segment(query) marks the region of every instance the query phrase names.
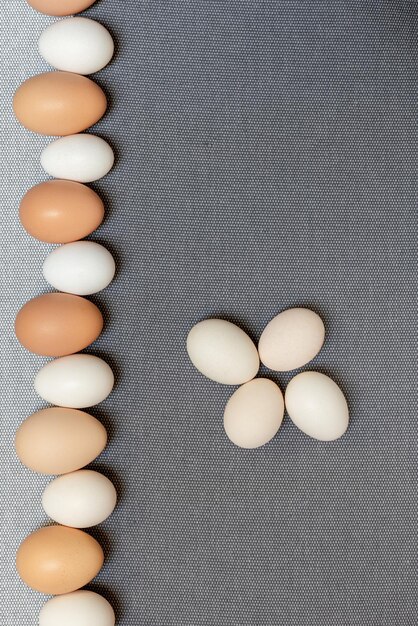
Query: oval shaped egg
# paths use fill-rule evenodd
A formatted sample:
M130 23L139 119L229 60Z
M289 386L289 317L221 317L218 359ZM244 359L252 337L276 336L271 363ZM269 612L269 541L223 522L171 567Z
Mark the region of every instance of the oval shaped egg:
M75 241L86 237L100 225L104 216L104 206L102 200L93 190L86 186L76 182L65 180L48 180L33 187L26 193L20 204L20 219L23 226L28 233L39 240L49 243L66 243Z
M259 368L259 359L256 347L246 333L234 324L222 319L208 319L200 322L193 327L187 336L187 352L194 366L206 377L219 383L233 385L245 383L255 377Z
M54 177L85 183L92 182L101 178L109 172L114 162L114 154L109 144L100 137L90 134L77 134L57 139L45 147L41 155L41 164L47 173Z
M51 407L39 411L28 417L21 425L17 431L15 439L15 444L17 455L22 463L33 471L45 474L65 474L79 469L91 463L105 448L107 441L107 432L103 425L94 417L82 411L58 407Z
M96 123L105 113L107 106L106 96L100 87L90 79L73 73L56 71L37 75L25 81L18 89L15 94L13 104L15 115L22 125L34 132L46 135L69 135L81 132Z
M91 241L80 241L61 246L53 251L46 259L43 266L43 276L56 289L72 294L85 295L93 294L105 288L113 279L115 272L115 262L109 251L101 245Z
M39 40L39 51L42 57L51 65L59 70L77 73L83 75L94 73L106 66L110 61L114 52L114 45L112 37L105 27L93 20L82 17L73 17L55 22L44 30Z
M267 443L275 436L281 425L284 413L284 405L283 396L278 386L268 379L258 378L243 385L232 395L226 406L224 414L224 428L229 439L237 446L250 449L259 447Z
M348 427L349 419L349 412L346 400L343 393L337 384L327 376L319 372L309 371L298 374L288 384L285 394L285 402L287 411L291 419L298 428L310 437L323 441L329 441L337 439L345 433Z
M53 16L65 16L74 14L83 11L94 4L95 0L27 0L29 5L38 11L45 14Z
M63 356L75 353L85 348L97 339L103 329L103 316L95 304L81 297L63 293L48 293L35 298L26 303L18 312L15 323L15 332L20 343L27 349L33 353L45 356Z
M74 591L90 582L99 573L104 561L104 556L102 548L94 538L81 530L60 526L50 526L39 529L27 537L21 544L18 550L16 560L16 567L21 578L29 587L45 594L58 595Z
M53 404L70 408L86 408L100 403L109 395L112 390L114 382L113 372L107 363L98 357L87 354L76 354L54 360L46 364L38 373L35 378L34 385L36 392L46 401Z
M258 348L261 362L270 369L277 371L289 371L301 367L313 359L319 352L324 342L325 334L324 324L319 316L311 310L304 308L292 308L282 312L270 321L261 335Z
M83 590L79 590L68 594L61 595L51 599L42 608L39 617L39 626L115 626L115 614L109 602L102 596L91 591Z
M47 515L55 521L63 525L78 528L87 528L101 523L111 515L116 505L117 496L115 488L111 481L102 474L91 470L80 470L59 477L51 482L44 491L42 498L42 505Z

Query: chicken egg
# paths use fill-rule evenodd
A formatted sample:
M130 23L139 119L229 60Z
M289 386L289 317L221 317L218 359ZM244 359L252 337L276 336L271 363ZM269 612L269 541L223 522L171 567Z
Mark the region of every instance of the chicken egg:
M38 11L45 14L53 16L65 16L75 14L85 10L93 4L96 0L27 0L29 5Z
M83 590L79 590L71 593L58 596L48 601L42 608L39 617L39 626L115 626L115 614L109 602L102 596L91 591Z
M97 72L108 64L113 56L114 48L113 39L105 27L93 20L82 17L73 17L55 22L44 30L39 40L39 51L42 57L51 65L59 70L85 75Z
M100 403L111 393L114 383L114 375L108 364L98 357L88 354L75 354L50 361L39 371L35 378L34 385L36 392L46 401L56 405L71 408L86 408Z
M109 172L114 162L114 154L109 144L100 137L90 134L77 134L59 138L48 145L41 153L41 165L48 174L54 177L84 183L92 182L101 178Z

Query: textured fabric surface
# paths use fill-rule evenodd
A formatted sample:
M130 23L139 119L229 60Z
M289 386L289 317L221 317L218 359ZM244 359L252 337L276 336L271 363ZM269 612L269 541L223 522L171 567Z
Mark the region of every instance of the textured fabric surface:
M116 482L120 502L113 516L93 532L106 548L106 565L91 587L105 594L115 605L120 626L411 626L418 623L417 576L417 313L417 5L415 1L327 0L100 0L85 14L104 23L116 37L118 55L96 78L111 99L108 114L93 130L112 142L118 157L113 172L94 186L106 200L107 220L92 237L114 252L118 265L117 279L94 299L106 313L106 330L90 351L107 359L118 376L114 393L94 411L110 431L109 447L93 465ZM34 626L43 597L23 586L14 570L14 553L22 538L47 521L39 502L48 479L23 469L13 454L13 435L21 420L43 404L31 388L34 375L45 360L24 352L11 331L16 311L27 299L49 289L41 277L41 264L51 247L32 240L17 223L17 203L27 188L44 179L38 154L49 140L24 131L12 118L11 96L22 80L47 68L36 52L37 37L53 19L34 13L23 0L0 0L1 44L1 249L1 396L0 623L5 626ZM233 390L204 379L189 365L184 342L191 324L210 315L237 321L256 340L268 320L279 311L293 305L309 305L323 316L328 331L325 347L309 368L328 373L341 385L350 403L351 421L347 436L332 444L308 439L286 418L278 436L262 449L247 452L233 447L223 434L222 409ZM290 377L267 374L284 389Z

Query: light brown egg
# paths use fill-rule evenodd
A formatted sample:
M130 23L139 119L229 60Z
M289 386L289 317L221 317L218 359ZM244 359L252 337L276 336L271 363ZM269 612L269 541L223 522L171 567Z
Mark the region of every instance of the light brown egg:
M79 13L94 4L95 0L28 0L28 2L33 8L42 13L55 16L64 16Z
M59 595L77 590L91 581L99 573L104 561L104 556L102 548L96 540L84 531L59 525L39 529L27 537L20 546L17 553L16 564L19 575L26 584L33 589L46 594Z
M24 196L20 205L20 221L27 232L37 239L50 243L69 243L86 237L98 227L104 218L104 205L99 196L90 188L80 183L66 180L50 180L32 187Z
M34 132L46 135L69 135L79 133L97 122L105 113L107 106L106 96L100 87L87 77L69 72L54 71L34 76L23 83L15 93L13 105L16 117L25 127Z
M103 325L103 317L98 308L90 301L79 296L57 292L42 295L31 300L22 307L16 317L15 326L16 335L21 344L31 352L39 355L56 357L69 355L82 350L94 341L100 335Z
M80 410L57 407L51 407L39 411L28 417L21 425L16 434L15 444L17 455L22 463L34 471L45 474L58 475L75 471L91 463L105 448L107 441L106 429L96 418Z

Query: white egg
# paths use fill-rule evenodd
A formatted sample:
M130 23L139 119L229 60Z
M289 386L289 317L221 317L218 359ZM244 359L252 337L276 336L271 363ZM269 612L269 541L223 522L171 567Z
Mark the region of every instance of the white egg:
M39 617L39 626L115 626L115 615L113 609L107 600L100 595L91 591L84 590L80 590L70 593L57 596L48 601L42 608Z
M62 137L47 145L41 155L41 165L47 173L56 178L71 180L84 183L95 181L106 175L112 167L114 162L114 153L108 143L96 135L82 133Z
M265 444L273 438L281 426L284 413L284 402L282 393L278 386L268 379L258 378L243 385L231 396L225 408L224 417L224 426L226 434L233 443L242 448L256 448Z
M114 45L112 37L105 27L93 20L82 17L71 17L53 23L43 31L38 43L40 55L51 65L59 70L85 75L99 71L109 63L114 53Z
M79 470L59 477L52 481L45 489L42 498L42 505L47 515L59 524L76 528L86 528L99 524L109 517L116 506L117 494L114 486L108 478L98 472L90 470Z
M308 371L299 374L292 379L288 385L285 394L285 405L290 418L299 429L310 437L323 441L329 441L337 439L345 433L348 427L349 419L349 411L345 397L338 385L326 375L318 372Z
M204 375L210 379L220 383L232 385L245 383L255 377L259 368L259 359L257 350L253 342L244 331L234 324L221 319L208 319L200 322L191 329L187 338L187 349L190 359L195 367Z
M111 392L114 384L114 376L112 370L106 362L95 356L87 354L76 354L55 359L49 362L39 371L35 378L34 384L36 392L46 401L55 405L70 408L86 408L102 402Z
M289 371L301 367L313 359L319 352L324 342L325 330L323 322L317 314L307 308L292 308L282 312L270 321L261 335L258 348L261 362L270 369L277 371Z
M113 279L115 272L115 262L109 251L100 244L90 241L78 241L63 245L52 251L45 261L43 267L43 274L48 283L60 291L78 295L86 295L93 294L105 288Z

